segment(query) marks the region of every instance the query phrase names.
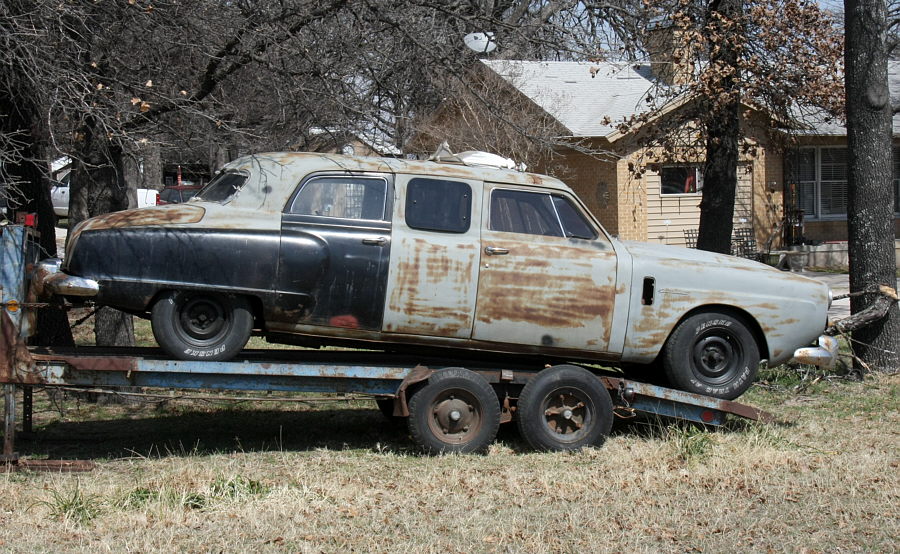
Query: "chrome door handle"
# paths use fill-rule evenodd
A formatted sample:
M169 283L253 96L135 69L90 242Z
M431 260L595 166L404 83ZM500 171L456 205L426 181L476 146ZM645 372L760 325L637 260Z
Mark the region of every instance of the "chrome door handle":
M379 237L377 238L366 238L362 239L362 244L367 245L379 246L383 246L388 240L384 237Z
M509 253L509 250L507 249L496 247L489 246L484 248L485 254L492 255L505 255Z

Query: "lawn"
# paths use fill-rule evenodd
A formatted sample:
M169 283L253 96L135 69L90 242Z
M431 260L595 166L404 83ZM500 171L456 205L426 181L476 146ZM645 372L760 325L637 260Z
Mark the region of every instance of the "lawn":
M666 421L622 421L603 447L572 454L531 453L512 428L504 428L487 456L419 456L402 428L385 421L369 400L333 398L303 402L244 402L217 398L187 399L175 391L127 405L89 403L75 395L36 394L36 437L18 444L25 456L96 460L97 469L84 474L0 473L0 549L7 551L245 551L278 552L415 551L434 552L681 551L736 552L896 551L900 527L900 414L900 375L882 376L858 382L830 378L815 379L782 369L770 372L742 400L778 414L783 424L762 425L733 421L724 430L710 431Z

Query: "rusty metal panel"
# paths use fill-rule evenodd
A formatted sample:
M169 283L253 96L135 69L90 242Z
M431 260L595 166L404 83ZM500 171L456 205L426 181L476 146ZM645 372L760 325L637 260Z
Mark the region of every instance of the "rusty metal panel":
M31 265L35 262L28 255L32 253L29 247L31 229L21 225L8 225L0 229L0 311L6 314L17 328L23 333L28 334L34 322L34 316L28 317L31 310L24 310L23 304L29 301L26 286L26 273L32 269Z
M471 335L478 281L478 252L481 211L482 183L478 181L465 181L472 189L472 211L469 228L465 233L436 232L412 229L405 222L405 200L407 184L414 176L398 176L395 186L393 240L388 281L388 293L383 328L386 334L407 334L468 339Z
M37 384L41 382L39 377L32 370L33 360L24 340L21 336L18 328L5 310L0 310L0 383Z
M479 340L542 346L548 349L562 348L601 352L607 351L613 324L617 278L617 254L603 233L593 240L496 231L488 230L490 202L483 201L481 253L478 293L473 339ZM496 188L510 189L506 184L491 184L485 192L485 199ZM491 254L491 249L500 248L501 255Z
M696 394L609 376L600 376L601 380L612 395L616 406L648 413L693 421L704 424L721 425L725 422L724 414L731 414L765 423L772 423L777 420L772 414L744 404L703 395Z

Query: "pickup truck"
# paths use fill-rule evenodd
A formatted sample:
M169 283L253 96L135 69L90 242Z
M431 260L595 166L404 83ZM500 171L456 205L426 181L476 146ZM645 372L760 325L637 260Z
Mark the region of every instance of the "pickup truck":
M57 217L62 218L68 217L69 205L69 174L61 180L55 182L51 188L51 200L54 212ZM142 189L136 189L136 196L137 208L140 208L157 205L159 197L158 191L154 189Z
M567 185L554 178L505 168L488 153L464 153L427 162L311 153L269 153L247 156L230 163L190 202L114 213L87 220L73 230L64 260L41 264L41 290L73 299L88 299L150 319L157 342L173 357L189 360L227 360L237 356L253 332L274 342L362 347L372 349L514 355L561 361L569 360L641 369L680 390L729 399L740 396L754 380L761 359L774 366L800 353L824 365L833 362L836 344L823 334L832 293L825 284L745 259L677 247L622 241L608 234Z

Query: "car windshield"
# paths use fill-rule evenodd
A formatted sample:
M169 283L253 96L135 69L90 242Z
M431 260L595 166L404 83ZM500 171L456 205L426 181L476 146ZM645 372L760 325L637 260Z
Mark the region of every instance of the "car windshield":
M223 173L214 179L201 190L195 197L199 200L212 202L225 203L231 199L243 186L247 179L247 175L239 173Z

